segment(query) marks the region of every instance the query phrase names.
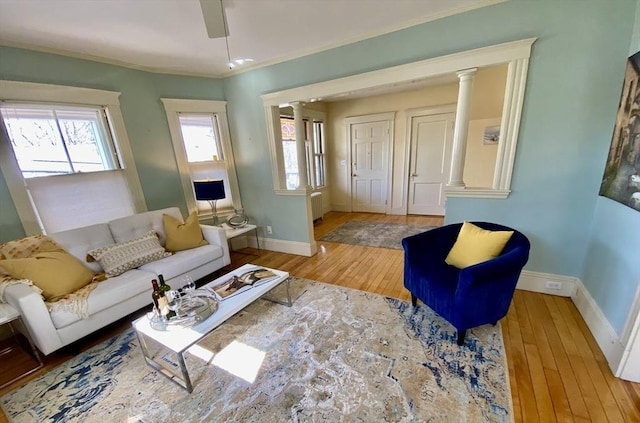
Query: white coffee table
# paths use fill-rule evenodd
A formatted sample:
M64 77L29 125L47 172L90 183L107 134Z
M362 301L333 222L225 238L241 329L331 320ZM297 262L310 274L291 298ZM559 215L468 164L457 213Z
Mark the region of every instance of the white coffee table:
M198 342L238 312L242 310L255 301L262 298L291 307L292 303L289 288L289 273L273 269L268 269L273 271L278 277L273 280L269 281L221 301L217 310L213 315L191 327L173 326L166 330L157 330L152 328L149 318L144 316L131 323L137 334L146 363L191 393L193 388L184 359L184 352ZM162 361L156 360L156 356L152 355L146 343L148 338L170 351L176 353L181 374L172 371L171 367ZM218 285L227 280L233 275L239 275L253 268L263 267L247 264L207 284L203 287L212 287ZM269 292L284 282L286 283L287 301L281 301L266 296Z
M15 330L12 323L18 321L22 324L20 313L15 308L8 304L0 304L0 325L7 324L9 327L16 342L16 346L20 346L17 338ZM40 369L43 367L43 363L38 352L29 335L25 335L30 346L32 354L37 362L37 366L17 376L13 379L6 382L1 385L0 388L7 386L15 381ZM10 346L0 351L0 357L11 351L16 347Z

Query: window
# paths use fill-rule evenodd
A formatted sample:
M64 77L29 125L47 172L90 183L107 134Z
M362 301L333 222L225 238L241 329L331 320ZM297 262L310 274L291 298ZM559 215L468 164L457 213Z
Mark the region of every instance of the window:
M305 139L308 185L315 189L325 186L325 155L324 132L324 122L319 117L315 118L310 117L303 118ZM280 119L282 146L282 151L284 162L284 166L286 189L293 190L297 188L299 179L295 129L295 122L293 117L282 115ZM305 114L315 113L320 114L319 112L305 111ZM311 120L312 125L308 124Z
M0 115L2 122L0 126L0 165L26 234L50 233L103 222L147 210L119 107L119 93L92 89L10 81L0 81Z
M169 99L162 99L166 112L177 162L180 173L185 198L189 212L197 211L200 217L209 217L212 213L211 208L208 202L196 200L193 185L193 180L210 179L220 179L224 180L225 199L217 201L217 210L219 215L231 214L235 210L242 208L226 116L226 102L220 101Z
M112 170L120 167L115 152L111 136L108 132L105 111L101 108L66 108L54 106L13 105L5 104L0 107L0 112L14 153L23 177L28 178L61 174L107 170Z

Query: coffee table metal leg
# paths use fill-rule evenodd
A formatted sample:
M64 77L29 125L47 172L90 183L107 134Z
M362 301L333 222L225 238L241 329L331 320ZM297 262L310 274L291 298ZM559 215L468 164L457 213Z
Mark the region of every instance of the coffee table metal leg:
M256 226L255 230L254 228L256 239L257 249L260 250L260 247L258 235L258 227Z
M193 391L193 388L184 359L183 354L181 353L176 353L178 358L178 362L181 370L182 378L177 374L170 371L155 360L149 353L149 351L144 339L144 335L136 331L136 332L145 361L148 365L173 382L185 389L190 393Z
M292 303L290 291L290 278L285 279L286 288L287 300L286 302L272 297L266 294L261 298L263 298L272 302L289 307L291 307Z

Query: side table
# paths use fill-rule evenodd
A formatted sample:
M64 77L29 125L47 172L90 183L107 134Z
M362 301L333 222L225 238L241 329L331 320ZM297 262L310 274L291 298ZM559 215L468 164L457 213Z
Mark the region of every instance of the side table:
M0 357L8 353L18 346L20 345L14 328L12 323L16 321L20 320L20 315L17 310L10 305L2 303L0 306L0 325L7 324L9 327L16 342L16 346L10 346L0 351ZM19 379L36 371L43 367L43 363L38 352L29 336L25 335L30 345L34 358L37 360L38 364L35 368L29 370L21 374L9 381L1 385L0 389L14 382Z
M247 224L241 227L236 228L232 227L225 223L220 226L226 231L226 237L228 241L243 234L253 231L255 232L256 241L258 250L260 250L259 240L258 235L257 226L252 224Z

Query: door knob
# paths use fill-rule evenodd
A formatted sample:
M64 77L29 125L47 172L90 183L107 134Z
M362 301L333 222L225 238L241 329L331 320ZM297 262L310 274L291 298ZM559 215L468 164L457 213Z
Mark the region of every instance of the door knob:
M410 176L412 177L416 177L419 175L416 173L414 173Z
M358 175L354 173L352 175L353 177L357 177Z

